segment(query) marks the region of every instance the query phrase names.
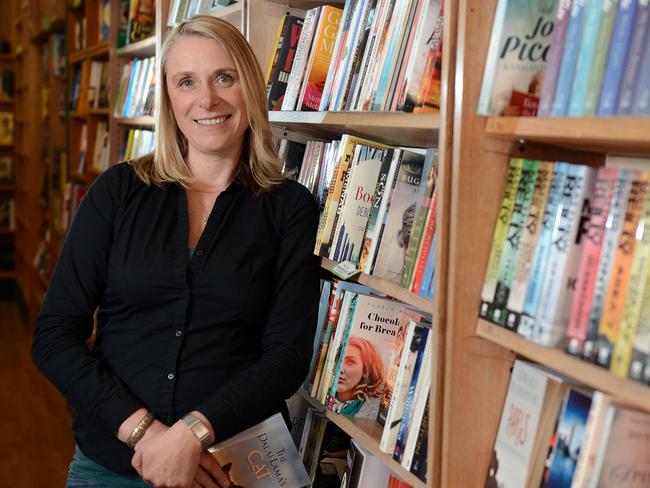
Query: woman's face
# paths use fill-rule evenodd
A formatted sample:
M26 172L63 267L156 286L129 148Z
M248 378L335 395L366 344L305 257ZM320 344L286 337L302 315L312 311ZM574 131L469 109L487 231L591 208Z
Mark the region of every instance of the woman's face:
M355 387L360 383L363 375L363 364L360 350L356 347L349 347L344 358L337 386L337 396L339 400L347 401L352 399Z
M199 37L188 37L180 39L170 48L166 63L166 78L168 94L172 109L179 128L188 140L188 159L192 159L193 155L216 156L220 158L236 158L242 146L245 132L249 125L241 82L233 60L229 54L220 44L213 40Z

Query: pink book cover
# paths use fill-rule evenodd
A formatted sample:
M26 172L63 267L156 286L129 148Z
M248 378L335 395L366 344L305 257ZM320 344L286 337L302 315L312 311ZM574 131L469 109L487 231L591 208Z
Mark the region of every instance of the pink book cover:
M619 172L616 168L600 168L598 171L591 203L591 214L580 264L570 318L567 333L567 347L570 354L581 355L587 334L594 288L600 259L603 240L612 199Z

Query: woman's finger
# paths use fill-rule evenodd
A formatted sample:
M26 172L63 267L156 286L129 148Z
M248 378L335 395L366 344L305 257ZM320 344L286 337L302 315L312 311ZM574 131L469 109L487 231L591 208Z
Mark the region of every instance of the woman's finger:
M203 488L221 488L217 483L203 467L199 466L195 475L194 482L199 484ZM227 485L221 485L224 486L229 486Z
M225 488L230 487L232 483L228 475L224 471L212 454L206 451L202 452L199 464L199 469L202 468L217 482L220 487Z

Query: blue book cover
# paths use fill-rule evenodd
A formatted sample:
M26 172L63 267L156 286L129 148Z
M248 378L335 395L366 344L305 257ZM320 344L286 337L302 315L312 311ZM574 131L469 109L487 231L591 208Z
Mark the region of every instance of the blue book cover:
M332 282L325 280L321 280L322 285L317 320L317 326L314 338L312 352L318 351L318 347L324 326L327 321L328 316L331 292L332 292ZM303 385L304 389L309 392L313 385L313 381L312 376L315 365L318 358L316 354L313 354L308 374Z
M583 443L592 397L573 389L568 389L560 415L556 432L556 443L550 455L550 467L545 488L571 488L578 457Z
M551 246L551 238L556 221L559 217L558 212L564 183L569 167L568 163L557 162L554 167L553 175L546 205L541 229L536 248L532 266L522 314L517 332L528 339L532 337L534 320L537 312L537 308L546 271L546 262Z
M582 36L583 22L586 0L575 0L572 6L571 11L560 69L554 98L551 113L552 116L565 116L567 113L571 89Z
M650 115L650 30L649 28L646 34L646 38L643 56L637 79L633 97L634 103L631 111L632 115Z
M571 90L568 113L569 116L582 116L592 67L596 51L597 39L599 31L603 9L602 6L604 0L590 0L585 11L584 24L581 43L577 61L573 83Z
M637 9L637 0L621 0L611 40L602 86L598 110L598 115L602 116L611 115L615 113L618 103L619 90L629 44L632 36L632 32Z
M143 59L134 59L127 88L125 95L126 98L121 115L123 117L127 117L128 115L134 94L134 88L138 78L141 66L144 61Z
M432 288L432 285L435 281L436 246L436 238L437 234L434 228L434 233L432 238L431 247L428 254L424 272L419 292L417 293L421 296L425 296L431 298L429 290Z
M621 84L618 105L616 113L622 115L631 113L632 108L634 101L633 97L635 85L638 75L644 50L648 40L646 34L649 28L650 14L650 0L638 0L638 6L637 13L631 38Z

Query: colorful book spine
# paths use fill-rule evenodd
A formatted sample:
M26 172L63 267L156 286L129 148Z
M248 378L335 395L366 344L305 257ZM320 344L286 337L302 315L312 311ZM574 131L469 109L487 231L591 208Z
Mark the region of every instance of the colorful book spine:
M646 116L650 115L650 41L646 39L645 49L635 87L633 99L633 106L631 112L632 115L639 116Z
M525 297L534 257L536 246L542 226L544 213L552 180L554 163L547 161L539 161L534 191L526 219L520 244L519 256L507 304L507 315L505 325L508 329L516 331L519 323L519 318L523 310Z
M544 212L542 224L536 248L525 297L523 311L520 317L517 333L529 339L532 337L534 323L546 269L547 258L550 250L553 230L558 217L559 205L569 165L562 162L556 162L555 165L547 202Z
M565 183L560 204L560 216L553 232L551 247L546 265L546 271L533 333L533 340L543 345L556 347L564 345L571 309L580 258L585 239L585 227L583 223L589 220L589 203L592 194L596 171L590 167L582 165L571 165Z
M594 59L589 77L582 115L587 116L591 116L595 115L597 110L608 52L618 8L619 0L603 0L603 9L600 26L596 42Z
M633 345L632 356L628 376L632 380L650 385L650 272L644 285L644 289L639 316L638 326Z
M547 58L547 66L544 78L537 115L541 117L545 117L550 115L563 53L563 48L566 41L566 36L571 10L572 0L558 0L558 3L553 28L549 51Z
M578 55L581 48L580 42L582 38L582 34L584 23L585 0L574 0L572 4L571 13L564 46L561 64L551 111L551 116L565 116L567 113L571 91Z
M421 286L418 292L419 295L429 299L429 300L433 300L435 291L435 284L436 252L436 248L437 234L434 232L429 253L428 253Z
M582 349L582 356L585 360L593 361L596 349L596 339L601 318L610 275L620 236L632 178L631 172L620 170L607 218L600 258L598 264L590 306L588 325Z
M631 39L633 27L637 9L637 0L620 0L619 7L610 43L607 61L600 96L597 113L601 116L613 115L617 108L620 85L623 74L629 44Z
M618 170L613 168L600 168L597 175L592 198L590 216L582 256L580 261L575 293L567 333L567 351L573 355L581 355L589 324L589 317L600 256L610 207L618 180L619 174Z
M507 12L508 0L498 0L493 20L492 28L487 57L485 64L477 112L480 115L493 115L492 104L491 99L494 85L501 46L500 47Z
M416 262L411 290L415 293L422 294L421 291L426 288L423 285L428 267L429 257L433 252L435 259L435 235L437 215L437 191L434 191L430 208L426 218L423 236Z
M623 72L617 109L616 111L617 115L625 115L631 113L633 104L635 100L633 98L635 85L637 81L643 55L648 42L647 34L650 22L650 0L638 0L637 13Z
M601 27L601 21L603 10L602 6L604 0L591 0L587 3L584 18L584 24L576 66L572 85L567 115L572 116L580 116L583 114L590 75L596 52L596 43L599 31Z
M511 158L507 174L501 202L493 236L484 282L481 294L480 317L487 319L492 317L491 309L495 291L496 292L499 263L512 213L524 163L524 159Z
M520 245L531 201L533 196L539 163L535 160L524 160L521 174L509 225L506 233L497 273L497 284L492 303L492 314L491 321L500 325L505 325L507 315L506 307L514 276L519 256Z
M615 375L622 378L627 378L631 361L634 341L638 326L642 300L649 270L650 258L650 198L646 198L645 207L635 235L636 239L630 277L619 327L619 335L612 356L610 367L610 371Z
M274 58L273 65L270 70L268 81L268 110L280 110L282 105L295 55L302 30L303 24L303 19L293 16L287 15L281 27L280 40Z
M598 331L598 340L596 358L596 363L606 368L610 367L613 351L619 336L621 319L631 273L636 241L636 232L646 203L650 174L642 173L632 184L628 198L622 230L611 272L601 320Z

